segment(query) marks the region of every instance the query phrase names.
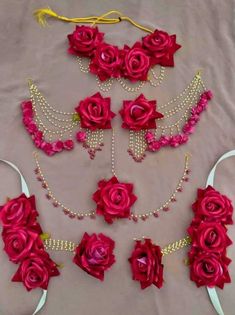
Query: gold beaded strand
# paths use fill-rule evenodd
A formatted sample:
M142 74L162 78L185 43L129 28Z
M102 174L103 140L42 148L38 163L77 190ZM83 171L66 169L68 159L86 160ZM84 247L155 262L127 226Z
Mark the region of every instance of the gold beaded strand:
M47 250L62 251L73 252L74 254L77 245L75 242L63 240L58 240L49 238L44 240L45 249ZM162 255L165 256L186 247L191 244L191 238L188 236L184 237L184 238L169 244L161 249ZM143 237L144 240L147 237ZM139 239L133 239L136 241Z
M54 207L60 207L64 213L73 219L76 218L80 220L86 217L95 218L95 210L88 212L80 212L82 211L77 212L73 210L66 206L56 198L49 185L46 179L42 170L38 158L39 156L35 151L33 155L35 160L36 166L35 172L37 176L37 179L41 182L42 186L47 192L46 196L48 200L51 200ZM144 221L150 217L158 217L160 211L168 211L170 204L176 201L176 197L177 193L182 191L183 182L188 181L189 167L189 161L190 155L186 153L185 158L185 162L183 174L177 184L176 188L168 199L159 207L153 210L142 213L137 214L132 212L129 218L136 222L140 219ZM112 156L112 172L115 176L115 169L114 150ZM111 143L114 144L114 139ZM114 147L114 145L111 146Z

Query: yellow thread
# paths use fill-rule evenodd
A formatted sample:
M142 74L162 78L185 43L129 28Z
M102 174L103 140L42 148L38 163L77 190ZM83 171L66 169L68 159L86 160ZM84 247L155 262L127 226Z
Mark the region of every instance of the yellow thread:
M127 21L133 25L134 26L144 31L149 33L153 33L153 30L147 28L131 19L131 18L127 16L123 16L121 12L114 10L109 11L106 13L100 16L90 16L84 17L70 18L63 16L59 15L54 11L50 8L49 7L47 8L43 8L39 9L34 12L34 15L37 21L41 26L45 26L49 23L47 23L47 18L49 17L67 22L76 23L91 23L92 25L99 24L116 24L121 22L122 21ZM105 17L112 14L117 14L119 18L107 18Z

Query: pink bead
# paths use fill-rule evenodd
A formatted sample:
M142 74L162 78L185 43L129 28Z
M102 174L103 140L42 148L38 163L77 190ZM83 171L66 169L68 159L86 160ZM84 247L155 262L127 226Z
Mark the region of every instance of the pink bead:
M78 220L83 220L84 218L84 216L82 215L77 215Z
M93 215L90 215L90 219L96 219L96 215L95 214L91 214Z
M177 189L178 192L182 192L183 191L182 187L178 188Z
M67 215L69 214L69 210L65 209L63 209L64 214Z
M39 175L37 178L38 181L42 181L42 179Z
M137 216L133 216L132 219L136 224L138 221L138 217Z
M71 213L67 216L69 216L69 218L73 219L77 216L75 214Z
M51 198L52 197L48 194L46 194L46 197L49 201Z
M167 211L166 212L170 210L169 207L163 207L163 211Z
M186 174L189 174L191 172L190 169L187 169L186 172Z
M172 197L171 200L171 202L176 202L177 201L175 197Z
M42 188L46 189L47 188L47 184L43 182L42 184Z
M153 215L155 218L158 218L159 216L160 215L156 212L154 212Z
M58 203L56 202L54 202L52 203L54 207L58 207Z
M187 178L186 176L183 180L186 182L190 181L189 180L188 176Z
M34 171L35 174L39 174L39 169L37 167Z

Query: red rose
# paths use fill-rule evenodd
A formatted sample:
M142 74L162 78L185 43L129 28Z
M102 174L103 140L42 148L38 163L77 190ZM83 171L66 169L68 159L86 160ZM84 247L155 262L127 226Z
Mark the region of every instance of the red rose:
M148 55L147 54L146 50L144 50L139 42L138 42L131 48L125 45L123 51L122 49L123 61L123 71L122 76L127 79L134 82L139 80L143 81L147 81L148 72L150 68L150 59Z
M114 248L115 244L113 240L106 236L102 234L95 234L89 235L85 233L80 243L77 247L75 256L73 262L89 274L98 279L102 281L104 280L104 272L108 269L113 265L115 261L115 257L113 253Z
M122 60L120 54L118 47L114 46L103 43L98 46L89 66L90 70L90 72L96 74L102 82L112 77L116 78L121 76L120 75L120 68Z
M213 287L216 286L220 287L222 289L225 283L230 283L231 281L228 271L228 266L231 260L224 255L219 254L214 252L202 252L198 253L197 251L192 250L189 252L190 270L190 276L191 280L195 282L198 287L203 286Z
M133 280L139 281L142 289L144 289L149 286L153 284L159 288L163 286L163 271L162 256L161 249L159 246L152 244L151 239L145 239L143 243L140 240L136 241L135 247L129 260L132 270Z
M26 194L21 194L20 196L7 202L5 205L0 208L0 220L2 221L3 227L20 226L34 226L37 231L41 232L41 230L39 226L38 226L36 222L36 218L38 214L36 210L35 199L34 195L28 198L24 195Z
M151 63L154 65L158 64L162 66L174 66L174 53L182 46L176 43L176 35L170 35L164 31L156 30L152 34L148 35L143 38L143 47L147 49L149 54L151 58Z
M8 228L4 229L2 233L3 240L4 244L4 249L8 256L11 262L18 263L20 262L28 256L34 247L40 247L42 246L42 242L38 235L38 233L29 229L28 227L19 227L15 226L17 227ZM37 243L38 245L35 244Z
M196 218L199 218L203 220L210 221L216 221L220 222L224 224L231 224L233 223L232 219L233 207L230 200L225 196L221 194L209 185L206 189L198 189L197 198L196 202L192 206L192 208L195 213Z
M104 34L99 32L98 28L96 27L84 26L77 26L76 27L75 31L71 34L68 35L69 44L70 46L68 50L69 53L75 55L85 57L90 57L93 55L96 48L103 40L103 38Z
M110 110L110 98L103 98L100 93L96 93L96 94L81 101L77 107L75 109L78 114L79 114L81 122L81 126L82 128L86 128L91 130L102 129L110 129L111 127L111 122L112 118L116 115Z
M109 181L103 180L99 181L98 185L98 189L93 195L93 199L97 205L96 213L104 216L105 221L109 223L113 223L113 219L118 218L128 218L130 215L130 208L138 198L133 194L133 184L125 183L120 183L114 175Z
M55 263L51 260L49 256L46 252L42 250L43 251L39 251L32 253L26 258L21 263L16 273L11 280L14 282L22 282L28 291L32 289L39 288L46 290L48 286L50 278L54 276L58 276L60 274L57 268Z
M193 221L191 225L188 229L188 232L192 240L192 246L196 249L207 251L221 252L222 253L225 251L226 247L232 244L232 242L227 235L227 230L221 223L217 222L203 222L203 221L198 224L197 222Z
M156 119L161 118L164 116L160 113L156 111L156 101L154 100L150 100L152 101L147 100L143 94L142 93L139 97L132 101L126 101L128 100L123 101L123 108L120 110L120 114L123 120L122 128L124 128L137 131L145 129L152 129L156 128Z

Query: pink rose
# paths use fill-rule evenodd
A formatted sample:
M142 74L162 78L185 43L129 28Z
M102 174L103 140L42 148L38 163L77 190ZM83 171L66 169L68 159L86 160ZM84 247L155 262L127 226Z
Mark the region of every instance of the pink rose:
M31 253L22 261L16 273L11 280L14 282L22 282L28 291L37 288L41 288L47 290L50 278L59 275L59 272L56 265L50 258L48 254L43 250Z
M131 267L132 272L133 280L139 281L142 289L146 288L153 284L159 288L161 288L163 284L163 270L162 257L161 248L158 246L153 244L150 239L145 239L142 243L140 240L136 241L135 247L129 260Z
M104 275L105 271L109 269L113 265L115 261L115 257L113 253L114 248L115 244L113 240L103 234L95 234L89 235L85 233L80 243L77 247L75 251L75 255L73 261L77 265L82 269L92 276L102 281L104 280Z
M32 102L29 100L25 100L27 101L23 101L21 104L21 106L23 114L24 117L31 118L33 117L33 113Z
M80 131L76 133L76 138L78 142L85 142L86 140L86 132Z
M143 46L148 52L151 58L151 63L154 65L158 64L162 66L170 66L170 67L174 66L174 55L175 53L181 46L176 43L176 35L170 35L167 33L163 31L159 30L155 30L152 34L148 35L143 38Z
M111 110L110 107L110 98L104 98L100 93L96 93L96 94L81 101L79 104L75 109L78 114L79 114L81 121L81 126L82 128L86 128L91 130L104 129L111 129L111 121L115 115Z
M33 249L35 243L38 242L40 247L42 242L38 235L38 233L34 231L27 227L15 226L12 227L3 229L2 236L4 244L4 249L8 256L11 262L18 263L20 262L28 256Z
M90 72L96 74L102 82L112 77L116 78L120 77L120 68L122 60L120 54L118 47L114 46L103 43L99 45L98 45L89 67L90 67Z
M225 283L230 283L231 281L228 271L228 266L231 260L224 255L221 255L215 252L205 252L203 251L199 253L193 249L189 252L190 270L190 276L191 280L195 282L198 287L203 286L213 287L217 286L222 289L223 289Z
M132 101L123 100L123 108L119 112L123 120L122 128L124 128L137 131L145 129L152 129L156 128L156 119L164 117L163 115L156 110L156 100L148 101L142 93L139 97Z
M61 152L63 150L64 146L63 141L59 140L52 143L52 150L55 152Z
M122 49L123 63L122 76L127 79L134 82L139 80L143 81L147 81L148 72L150 68L150 59L148 55L147 54L146 50L144 50L139 42L138 42L131 48L125 45L123 51Z
M227 246L231 245L233 243L232 242L227 235L227 229L221 223L215 222L206 222L202 221L197 222L197 220L194 220L191 225L188 229L189 236L191 237L192 241L192 247L199 250L206 251L213 251L219 253L224 253Z
M128 218L130 215L130 209L137 199L137 198L133 193L133 185L128 183L120 183L114 175L109 181L103 180L99 181L98 185L98 189L93 195L93 199L97 205L96 213L104 216L105 221L111 224L115 218Z
M42 141L41 145L41 149L49 156L53 156L55 153L54 149L53 148L52 144L45 141Z
M33 134L38 131L38 129L36 125L33 121L31 121L27 123L26 127L27 131L31 134Z
M233 207L230 199L224 195L221 194L209 185L206 189L198 189L197 200L193 203L192 208L195 214L196 218L207 221L213 221L220 222L224 224L233 224L232 216L233 212Z
M64 149L69 151L73 149L74 148L74 144L73 140L69 140L71 139L64 141L63 145Z
M34 226L36 223L36 218L38 214L36 210L35 199L34 195L28 198L24 195L26 194L21 194L20 196L14 199L9 200L5 205L0 207L0 219L2 222L3 227L22 226Z
M70 46L68 50L69 53L75 55L85 57L89 57L93 56L94 52L97 47L103 40L103 38L104 34L100 32L99 31L97 27L92 27L82 25L84 26L76 26L76 27L75 31L71 34L68 35L69 44Z

